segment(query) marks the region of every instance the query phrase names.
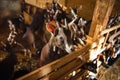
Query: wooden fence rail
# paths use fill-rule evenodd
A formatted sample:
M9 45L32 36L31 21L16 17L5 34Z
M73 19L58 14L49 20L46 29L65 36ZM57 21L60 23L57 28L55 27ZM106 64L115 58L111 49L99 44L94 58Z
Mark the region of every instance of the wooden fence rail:
M68 55L62 58L50 63L50 64L44 66L34 71L33 71L30 73L24 76L17 79L18 80L34 80L41 79L41 78L45 79L49 78L49 80L54 80L60 77L66 73L74 69L74 67L81 66L85 63L86 63L86 61L88 57L88 54L87 56L83 56L86 55L86 51L87 53L90 48L90 45L86 45L85 47L81 49L71 53ZM84 59L79 59L78 56L80 56Z
M98 57L97 56L97 55L101 53L105 50L107 49L105 48L110 48L106 45L105 47L101 47L103 45L100 45L104 43L104 41L105 37L102 37L98 40L100 41L93 42L88 44L84 47L74 52L70 53L71 54L64 56L66 57L61 58L46 65L31 72L17 79L18 80L64 80L68 78L74 79L77 76L81 74L80 73L84 71L85 70L80 70L80 67L85 64L85 63L89 61L90 55L93 55L97 57L94 57L93 60ZM72 71L73 72L76 71L76 76L74 76L70 77L69 76L71 73L72 75ZM78 69L79 71L77 75L77 73ZM101 46L99 47L97 46Z
M113 45L115 41L114 40L115 37L117 37L119 35L119 32L117 30L119 30L120 29L120 24L117 25L112 27L108 29L106 29L100 33L100 36L105 36L105 40L104 39L103 48L105 46L107 39L109 42L113 42ZM114 31L114 33L113 34L110 34L110 32L113 32ZM113 34L114 34L114 37L113 37ZM109 40L108 40L109 37ZM110 37L112 37L110 38ZM111 36L110 36L111 35Z
M120 24L115 26L114 26L110 28L106 29L99 34L102 35L103 35L115 30L120 28Z
M109 44L104 46L104 47L102 46L104 42L105 38L104 34L107 34L107 32L111 32L115 30L116 29L120 28L120 25L116 26L115 26L109 29L107 29L100 33L103 34L100 36L102 36L98 41L90 43L91 44L88 44L84 47L83 48L71 53L70 54L65 56L66 57L61 58L46 65L31 72L30 73L23 76L17 79L18 80L64 80L68 78L69 80L69 75L73 72L76 71L76 76L74 76L70 77L71 79L71 80L76 78L77 76L81 76L79 75L84 72L84 70L80 70L80 67L85 64L85 63L89 61L90 56L92 55L96 56L92 59L94 60L97 56L97 55L102 53L105 49L106 51L106 48L110 48L108 46ZM110 36L105 40L107 40L112 36ZM116 31L117 34L120 31ZM79 71L77 74L78 69Z

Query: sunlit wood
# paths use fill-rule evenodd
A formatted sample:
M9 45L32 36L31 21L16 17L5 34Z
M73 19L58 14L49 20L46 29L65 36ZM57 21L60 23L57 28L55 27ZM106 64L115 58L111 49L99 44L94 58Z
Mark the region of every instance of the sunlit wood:
M86 47L85 47L82 49L81 49L69 54L69 55L66 56L53 62L38 69L33 71L30 73L22 77L21 77L18 79L16 80L33 80L34 79L35 80L44 76L50 73L55 70L57 70L57 67L59 70L60 67L70 62L75 59L79 56L85 53L89 50L90 46L91 45L86 45ZM85 62L83 60L83 62L81 64Z
M90 30L89 35L91 38L92 36L94 41L95 40L97 39L100 32L101 31L106 28L108 20L114 5L115 1L116 0L97 0L93 15L94 15L92 21Z
M108 29L106 29L100 32L100 35L103 35L110 32L119 28L120 28L120 24L115 26L114 26Z

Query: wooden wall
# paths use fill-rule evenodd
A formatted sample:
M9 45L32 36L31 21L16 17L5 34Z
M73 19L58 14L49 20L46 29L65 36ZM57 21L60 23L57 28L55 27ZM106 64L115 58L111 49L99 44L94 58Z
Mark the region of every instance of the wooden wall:
M66 6L71 7L69 6L73 7L77 7L81 5L82 5L82 9L80 10L78 14L80 14L78 15L88 20L91 20L92 18L93 13L96 1L97 0L68 0L65 2L67 2Z
M41 8L45 8L46 1L47 2L52 3L53 0L25 0L25 2L33 5ZM65 0L59 0L61 4L65 5Z
M81 11L79 12L79 16L80 16L88 20L91 20L93 15L94 8L95 6L96 0L66 0L66 6L68 7L72 6L70 7L78 7L80 5L84 6L83 7ZM113 8L112 13L111 15L120 14L120 0L116 0L115 4Z

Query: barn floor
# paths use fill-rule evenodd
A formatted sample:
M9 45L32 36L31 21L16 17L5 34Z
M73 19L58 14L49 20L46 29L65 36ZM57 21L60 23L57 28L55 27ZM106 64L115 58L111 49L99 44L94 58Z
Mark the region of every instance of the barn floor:
M99 80L120 80L120 57L111 67L107 69L102 67L99 72L98 75Z

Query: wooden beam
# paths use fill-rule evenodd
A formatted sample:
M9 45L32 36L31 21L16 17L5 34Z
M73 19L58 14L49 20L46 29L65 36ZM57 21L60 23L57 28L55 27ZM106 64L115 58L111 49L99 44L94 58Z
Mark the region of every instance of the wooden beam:
M101 31L106 28L108 20L109 20L109 17L111 14L112 9L115 2L115 0L97 0L96 3L95 9L94 10L93 17L90 30L89 35L89 36L93 38L94 41L97 39L100 32Z
M117 29L120 28L120 24L115 26L114 26L111 28L103 30L100 34L101 35L107 34L107 33Z
M66 64L67 64L75 59L79 56L85 53L89 50L91 45L87 44L89 45L87 45L83 48L74 52L73 52L70 54L64 57L57 60L46 65L31 72L17 79L18 80L36 80L45 76L58 69L62 66ZM81 64L85 62L83 60L83 62Z
M53 72L45 77L46 78L41 78L41 80L48 80L46 79L53 80L57 80L62 77L63 77L64 78L61 80L63 80L66 78L62 76L66 75L65 74L70 71L73 72L70 70L73 70L76 66L80 66L81 67L84 63L85 65L86 61L81 61L80 59L76 59L72 61L66 65L57 70L58 71ZM54 75L55 75L55 76L54 77Z
M113 40L117 37L120 36L120 31L118 31L118 32L113 34L113 35L110 36L108 41L110 42L114 42L114 44L116 40Z
M24 0L25 2L26 3L39 8L46 8L46 2L52 3L52 0ZM59 0L59 3L63 5L63 8L65 4L65 0Z

